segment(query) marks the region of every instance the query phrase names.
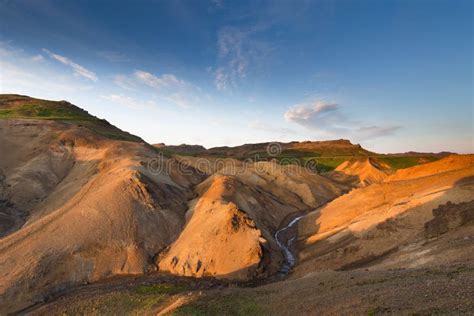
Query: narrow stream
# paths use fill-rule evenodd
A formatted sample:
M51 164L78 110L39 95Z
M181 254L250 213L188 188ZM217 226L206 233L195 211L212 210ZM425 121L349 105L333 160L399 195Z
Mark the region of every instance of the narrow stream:
M295 255L291 252L290 247L293 241L295 240L296 236L289 238L285 241L280 240L280 235L284 232L293 227L303 216L299 216L295 218L286 226L277 231L274 236L277 243L285 257L285 261L280 269L279 273L285 275L289 273L294 266L296 262Z

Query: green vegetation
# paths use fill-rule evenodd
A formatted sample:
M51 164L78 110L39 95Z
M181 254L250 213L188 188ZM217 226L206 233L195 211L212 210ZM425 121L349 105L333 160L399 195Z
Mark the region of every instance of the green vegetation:
M88 300L82 300L76 303L69 304L66 309L62 311L62 315L122 315L126 314L137 315L151 310L155 306L161 303L166 299L166 295L140 295L135 293L125 292L118 292L100 295Z
M146 285L142 285L136 288L135 291L138 294L147 295L151 295L166 294L171 295L186 291L190 288L184 285L176 285L164 283L161 284Z
M23 119L28 118L43 119L60 120L83 121L87 121L100 120L96 118L87 114L87 112L70 108L52 107L47 105L33 104L24 104L24 105L10 109L0 109L0 118L7 119Z
M435 156L380 156L375 159L387 165L392 169L395 170L407 168L418 165L438 160L439 158Z
M339 165L348 160L350 159L346 157L315 157L313 158L309 158L316 161L316 169L320 172L328 172L333 170L339 166Z
M289 159L300 158L318 156L318 153L308 151L304 151L292 149L286 149L288 150L283 150L278 156L274 156L270 155L265 151L258 151L246 154L244 157L240 157L240 159L244 159L267 160L273 158L278 159L276 160Z
M240 293L231 293L223 295L213 295L210 293L205 296L198 299L173 311L172 315L183 316L194 315L192 316L205 315L259 315L266 314L264 306L259 304L257 297L247 295Z
M88 112L65 101L52 101L36 99L23 96L13 95L0 95L0 119L25 119L48 120L54 120L85 127L99 135L103 136L109 139L139 142L143 141L138 137L123 131L110 124L106 121L91 115Z
M177 285L166 283L159 283L161 284L142 285L130 290L96 295L93 298L78 300L72 304L68 304L62 312L63 315L91 315L141 315L151 312L161 304L165 304L167 299L176 294L189 290L188 286L182 285Z

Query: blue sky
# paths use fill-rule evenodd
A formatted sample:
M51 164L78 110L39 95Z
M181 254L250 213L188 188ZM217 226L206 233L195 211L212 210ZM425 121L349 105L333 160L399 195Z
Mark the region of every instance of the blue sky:
M229 1L223 0L203 1L54 1L0 0L0 92L24 94L41 98L69 101L152 143L164 142L168 144L197 143L207 147L267 141L317 140L347 138L377 152L440 151L474 152L472 17L473 9L472 1L401 0L369 1Z

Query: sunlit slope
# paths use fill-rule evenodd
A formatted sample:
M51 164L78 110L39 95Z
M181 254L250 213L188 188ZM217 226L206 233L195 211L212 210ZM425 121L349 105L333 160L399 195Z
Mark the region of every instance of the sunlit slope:
M282 166L273 162L260 162L240 166L236 161L236 165L223 167L194 188L198 197L189 203L190 207L187 213L187 223L182 233L174 243L157 258L159 268L174 274L199 277L210 276L244 279L271 275L279 270L283 262L281 250L276 243L274 235L284 220L321 205L345 192L348 187L297 166Z
M86 127L94 132L111 139L123 140L139 142L143 142L141 138L123 131L107 122L106 120L100 119L90 114L86 111L66 101L53 101L37 99L25 96L18 95L0 94L0 119L26 119L51 120L60 121L69 124L74 124Z
M161 162L169 166L156 173L148 167L148 162L158 156L151 146L136 142L113 140L94 130L68 121L59 120L15 119L0 119L0 151L2 155L0 162L0 227L1 231L0 248L0 296L2 300L1 312L15 311L34 303L55 292L83 283L96 281L118 274L140 274L157 269L152 259L178 236L184 226L187 201L193 197L191 187L202 181L202 176L193 173L184 175L178 172L177 161L163 157Z
M433 218L433 210L449 202L457 204L474 200L474 155L459 155L448 157L436 162L400 171L383 182L370 185L364 188L354 190L304 217L300 222L299 229L300 264L296 268L298 274L323 269L347 269L366 265L381 264L385 256L393 252L400 253L411 244L412 257L407 256L407 261L393 266L405 267L428 264L438 264L444 260L455 260L468 250L457 252L450 257L441 254L429 248L423 248L425 224ZM472 231L472 226L468 226L460 228Z
M380 163L372 158L368 158L364 159L355 159L346 161L340 165L333 171L328 174L328 177L339 182L347 183L353 186L364 186L384 181L392 171L389 166Z

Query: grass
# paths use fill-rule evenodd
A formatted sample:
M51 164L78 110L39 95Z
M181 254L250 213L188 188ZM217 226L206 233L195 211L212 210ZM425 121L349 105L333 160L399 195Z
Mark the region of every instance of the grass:
M172 315L181 316L217 315L259 315L268 314L263 305L259 304L257 297L243 294L241 293L232 293L221 295L214 293L214 295L210 294L188 304L180 307L173 311Z
M68 107L60 103L48 101L33 101L11 108L0 108L0 118L7 119L33 118L38 119L64 120L81 121L95 121L99 119L90 115L85 111L78 108Z
M140 286L135 289L135 293L143 295L154 295L163 294L172 295L185 291L189 290L189 287L188 287L184 285L176 285L164 283L161 284L145 285Z
M313 157L315 158L310 158L316 161L316 169L320 172L328 172L333 170L339 166L339 165L348 160L353 158L333 157L335 158L327 157Z
M182 285L177 285L165 283L160 284L142 285L130 290L97 295L90 299L82 300L77 300L73 303L68 305L62 312L63 315L141 315L152 312L159 304L163 304L167 299L173 295L189 290L188 286Z
M172 296L181 293L191 290L189 287L183 284L159 283L161 284L142 285L130 290L97 295L89 299L80 299L68 304L61 312L62 315L138 315L149 314L162 304L168 304L167 300ZM201 296L196 300L180 307L173 311L171 315L260 315L265 314L266 309L260 304L256 295L249 295L248 293L234 292L223 294L218 292L212 291Z
M438 160L440 158L433 156L390 156L386 157L377 157L376 159L381 162L387 164L391 169L396 170L403 169L415 166L421 164L430 162Z
M49 120L61 121L66 123L79 125L87 128L97 134L110 139L137 142L143 141L138 137L123 131L117 128L106 121L91 115L86 111L69 103L62 101L59 102L36 99L22 96L8 95L0 95L0 119L26 119Z
M126 292L115 293L111 293L99 296L89 300L70 304L66 309L62 311L62 315L125 315L123 314L132 315L138 315L151 310L156 305L162 303L165 299L167 295L142 295Z

